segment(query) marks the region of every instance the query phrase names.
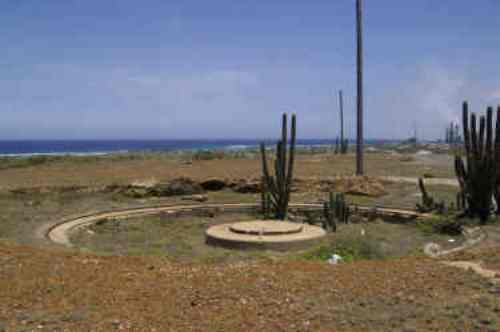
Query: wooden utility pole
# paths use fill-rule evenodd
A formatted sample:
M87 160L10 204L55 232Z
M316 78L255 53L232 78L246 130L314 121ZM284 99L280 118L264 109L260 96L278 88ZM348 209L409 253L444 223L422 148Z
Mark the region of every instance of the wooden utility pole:
M340 140L341 144L344 144L344 126L343 107L343 94L342 90L339 90L339 100L340 118Z
M364 175L363 148L363 79L363 59L362 20L362 0L356 0L356 19L357 41L357 135L356 158L356 175Z

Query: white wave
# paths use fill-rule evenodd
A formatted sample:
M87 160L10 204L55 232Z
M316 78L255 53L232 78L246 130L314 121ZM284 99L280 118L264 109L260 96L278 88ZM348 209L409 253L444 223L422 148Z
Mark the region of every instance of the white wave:
M98 156L114 154L126 153L130 152L127 150L119 150L115 151L109 151L87 152L48 152L26 153L0 153L0 157L24 157L26 158L40 156L77 156L75 157L82 156L80 157L89 156Z
M224 147L224 149L229 150L243 150L251 148L257 146L255 145L231 145Z

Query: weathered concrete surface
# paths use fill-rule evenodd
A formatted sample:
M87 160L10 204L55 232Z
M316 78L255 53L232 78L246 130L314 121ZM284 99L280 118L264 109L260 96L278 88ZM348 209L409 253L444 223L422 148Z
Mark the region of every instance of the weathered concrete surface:
M230 225L229 226L230 231L241 234L266 236L281 235L292 234L299 233L303 231L303 225L296 223L281 221L282 222L267 220L257 220L253 221L238 222Z
M206 232L207 243L211 245L237 249L263 249L278 250L303 249L322 239L327 233L320 227L304 224L299 224L283 221L269 221L257 220L259 221L242 222L238 222L231 224L223 224L210 227Z

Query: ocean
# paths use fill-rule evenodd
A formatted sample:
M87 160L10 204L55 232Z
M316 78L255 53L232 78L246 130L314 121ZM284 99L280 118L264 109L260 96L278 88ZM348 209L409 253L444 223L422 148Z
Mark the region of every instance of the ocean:
M164 152L184 150L196 150L205 149L210 150L217 149L238 150L258 147L259 143L263 140L249 139L221 139L217 140L22 140L0 141L0 156L24 156L47 155L96 155L116 153L139 152ZM329 139L304 139L296 141L298 146L323 146L335 144L335 140ZM266 145L273 144L276 140L265 140Z

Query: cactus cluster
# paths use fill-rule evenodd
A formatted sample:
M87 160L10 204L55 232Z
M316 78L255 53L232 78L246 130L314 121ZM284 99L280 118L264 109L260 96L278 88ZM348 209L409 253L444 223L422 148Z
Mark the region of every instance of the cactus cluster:
M283 113L282 120L282 132L281 139L277 142L276 151L276 157L274 163L274 176L270 174L267 163L266 148L264 143L260 144L262 160L263 182L265 185L266 190L269 194L268 207L274 215L274 218L282 220L286 219L290 197L293 174L293 170L295 155L296 131L296 114L292 115L291 123L290 144L287 150L288 142L287 134L288 130L287 121L287 115Z
M470 217L479 217L483 223L490 217L492 206L492 197L498 192L498 188L494 185L499 182L497 178L500 174L500 107L497 113L496 128L496 135L493 134L493 108L488 107L486 115L479 118L479 132L477 126L477 118L475 113L469 115L468 104L464 101L462 114L463 120L463 137L465 153L465 163L463 158L457 155L455 157L455 172L460 186L461 204L465 209L465 214Z
M335 154L346 154L348 150L348 139L340 139L337 137L335 144Z
M459 125L453 122L450 122L448 127L446 127L445 136L445 143L452 145L456 144L461 143L462 139L459 132Z
M422 178L419 178L418 183L422 198L421 203L417 203L416 205L417 211L427 213L425 212L430 212L435 211L439 213L443 213L445 209L445 205L444 201L438 203L434 199L426 190L424 182Z
M348 223L350 215L350 211L344 195L343 193L339 193L335 194L330 192L328 202L324 202L323 207L323 228L330 231L335 232L337 229L337 222Z

